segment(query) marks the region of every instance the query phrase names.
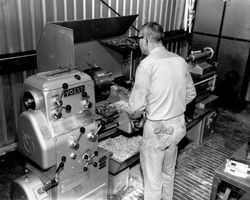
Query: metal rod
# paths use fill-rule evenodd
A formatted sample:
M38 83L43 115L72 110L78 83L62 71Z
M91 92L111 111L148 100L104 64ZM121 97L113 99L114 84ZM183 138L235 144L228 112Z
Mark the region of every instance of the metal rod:
M108 127L101 130L100 133L106 132L107 131L118 127L119 125L120 124L116 123L112 125L111 125Z
M133 51L131 51L130 56L130 60L129 73L129 80L133 80L131 79L134 78L133 75Z
M0 61L2 61L14 59L25 58L33 56L36 56L36 54L28 54L30 55L17 56L2 58L0 58Z
M218 56L219 52L218 52L220 47L222 32L224 22L227 5L227 3L225 0L224 3L222 14L220 26L219 30L218 39L218 40L215 53L215 60L219 59L218 58Z
M195 86L210 80L214 79L215 76L213 76L209 78L201 81L194 84Z

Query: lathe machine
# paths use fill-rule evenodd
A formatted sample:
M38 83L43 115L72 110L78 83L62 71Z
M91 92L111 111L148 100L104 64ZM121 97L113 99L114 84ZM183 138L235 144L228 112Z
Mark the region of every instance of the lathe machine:
M19 116L18 131L18 150L28 158L26 169L26 174L14 181L11 186L11 196L13 200L23 199L28 200L101 200L107 199L107 192L109 160L110 154L106 151L98 147L98 132L105 126L104 121L108 125L109 116L106 117L106 121L96 116L94 81L88 74L73 69L65 68L55 70L36 74L31 76L25 80L23 100L26 110ZM112 111L112 118L116 119L114 116L118 111ZM108 115L107 110L103 111L99 110L99 114L104 112Z
M119 129L125 132L132 132L131 125L126 110L126 102L129 94L129 90L116 84L111 80L109 70L115 77L121 73L116 61L96 39L100 39L124 34L137 16L131 16L102 19L74 21L46 24L37 49L38 73L27 78L24 83L23 100L26 110L19 116L17 134L17 143L18 149L27 159L25 174L12 182L11 187L11 196L13 200L107 200L108 176L111 153L97 145L102 138L108 137ZM85 53L92 51L96 54L100 54L96 60L108 68L104 70L96 65L89 67L88 59L83 60ZM106 32L100 32L104 27ZM108 26L104 24L112 24Z

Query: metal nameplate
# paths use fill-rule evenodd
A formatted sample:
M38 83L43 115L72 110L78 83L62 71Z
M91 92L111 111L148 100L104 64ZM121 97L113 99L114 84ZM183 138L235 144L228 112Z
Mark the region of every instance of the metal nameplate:
M85 85L81 85L83 86L80 86L68 89L64 91L64 97L70 96L76 94L80 93L84 91L85 91Z

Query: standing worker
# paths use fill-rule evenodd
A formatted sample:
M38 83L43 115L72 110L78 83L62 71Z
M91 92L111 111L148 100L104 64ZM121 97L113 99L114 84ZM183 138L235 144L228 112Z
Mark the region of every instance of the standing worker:
M187 64L183 58L166 50L162 43L163 37L163 29L157 22L148 22L142 26L139 36L140 49L147 57L142 60L139 65L136 72L135 83L129 99L129 113L132 121L140 118L144 112L146 116L146 120L143 126L143 137L140 154L140 161L143 173L144 187L144 200L170 200L173 196L173 192L175 169L179 141L185 136L186 132L184 113L187 104L195 98L196 92L194 84L188 69Z

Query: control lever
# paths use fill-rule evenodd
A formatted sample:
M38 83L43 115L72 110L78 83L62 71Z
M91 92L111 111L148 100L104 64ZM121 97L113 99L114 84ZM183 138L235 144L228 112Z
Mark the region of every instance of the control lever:
M71 141L70 145L73 149L77 150L79 147L79 142L81 138L81 137L85 132L85 128L83 127L80 128L80 133L78 137L75 141Z
M60 106L58 110L58 111L60 114L62 110L65 109L65 110L68 114L71 110L71 106L69 105L65 105L67 106Z
M57 169L56 170L55 176L53 180L52 178L52 180L48 182L40 188L38 189L38 193L41 194L46 192L52 188L58 185L59 183L59 175L62 170L63 170L65 161L66 161L66 157L64 156L62 156L61 161Z
M55 179L52 180L47 183L42 187L38 189L38 194L42 194L46 192L52 188L58 185L59 184L59 180Z
M61 112L63 108L64 110L65 108L66 112L70 112L71 110L71 106L69 105L63 106L63 103L62 98L66 89L68 89L68 85L67 83L63 83L62 86L63 89L61 94L60 95L60 96L57 95L53 98L55 98L55 102L54 103L56 107L54 111L52 112L52 116L56 119L60 119L62 117L62 113Z
M64 92L67 88L68 90L68 84L67 83L63 83L62 86L63 90L59 98L59 100L61 100L64 94Z
M58 178L59 175L62 170L63 170L64 164L66 161L66 157L64 156L62 156L61 161L56 171L55 178Z
M98 132L99 132L102 127L102 125L100 125L96 131L95 133L91 132L88 133L87 137L90 141L95 142L97 138L98 137L96 137Z
M93 105L91 104L93 103L89 102L88 97L89 99L87 92L83 91L85 92L82 92L82 105L83 105L85 109L91 109Z
M98 151L94 151L94 153L89 157L86 156L86 155L83 157L87 159L86 163L83 168L83 171L87 171L88 170L88 166L91 164L95 167L97 167L98 163L97 165L97 162L93 162L94 157L98 156Z

